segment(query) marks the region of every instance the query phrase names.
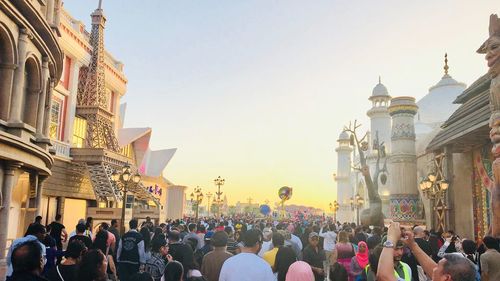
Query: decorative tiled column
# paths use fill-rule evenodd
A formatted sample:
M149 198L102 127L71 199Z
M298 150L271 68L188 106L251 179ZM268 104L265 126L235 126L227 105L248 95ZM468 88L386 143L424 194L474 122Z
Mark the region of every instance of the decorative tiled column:
M417 184L416 138L414 124L414 116L417 114L418 108L413 97L396 97L391 100L391 104L389 108L389 112L392 118L392 133L391 137L392 147L392 154L390 160L390 174L391 178L390 195L390 218L396 221L414 221L420 219L419 204L419 200Z

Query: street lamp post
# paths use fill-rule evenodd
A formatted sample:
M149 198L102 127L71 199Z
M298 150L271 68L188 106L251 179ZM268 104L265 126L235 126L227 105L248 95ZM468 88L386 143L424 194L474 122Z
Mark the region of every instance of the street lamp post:
M125 232L125 214L127 197L127 193L133 189L137 187L141 179L141 177L138 173L132 174L130 165L128 163L123 166L121 172L116 171L116 170L112 173L111 178L123 195L122 200L121 224L121 228L122 236Z
M220 216L221 212L221 202L222 204L221 195L224 193L220 191L221 186L224 185L225 181L226 180L220 177L222 176L218 176L214 181L215 185L218 187L218 191L215 193L217 196L218 212L218 216Z
M208 200L207 201L207 205L208 217L210 217L210 207L211 199L213 194L210 192L209 191L206 195Z
M192 204L195 204L196 208L196 212L195 215L197 221L198 219L199 209L199 205L202 203L203 199L204 196L200 187L196 187L198 188L195 188L193 193L190 194Z
M434 201L434 205L433 208L436 214L438 231L444 231L445 227L445 213L447 209L446 205L445 200L446 193L449 187L449 182L443 179L439 180L435 174L431 173L420 182L419 186L424 196L430 200Z
M337 221L337 212L340 206L339 205L337 201L336 200L332 203L329 203L330 211L334 213L334 223L338 222Z
M364 205L364 201L362 197L357 193L355 196L350 198L351 211L352 210L356 209L356 222L358 226L360 223L360 219L359 212L360 208Z

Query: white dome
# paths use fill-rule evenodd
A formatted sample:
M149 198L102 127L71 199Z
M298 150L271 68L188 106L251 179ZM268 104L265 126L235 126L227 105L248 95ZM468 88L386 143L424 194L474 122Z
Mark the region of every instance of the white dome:
M388 91L386 87L381 83L379 82L374 88L372 92L372 96L388 96Z
M465 90L466 86L465 84L457 81L447 74L446 73L438 83L430 88L428 94L418 101L417 103L419 110L416 120L425 124L431 125L431 127L435 127L436 124L439 124L447 120L451 115L460 105L453 103L457 97L459 95Z
M345 131L343 131L339 136L338 142L339 141L350 141L350 137L348 133Z

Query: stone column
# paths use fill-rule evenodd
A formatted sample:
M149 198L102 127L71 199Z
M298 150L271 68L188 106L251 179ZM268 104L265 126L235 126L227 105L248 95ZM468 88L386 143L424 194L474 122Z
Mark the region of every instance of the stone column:
M37 178L36 196L35 200L36 208L36 212L35 216L43 216L42 211L43 193L42 195L43 189L43 185L44 181L49 177L45 176L38 175Z
M27 52L28 38L28 31L24 28L20 28L20 32L18 44L18 58L17 67L14 73L13 91L12 91L10 116L9 123L22 123L22 115L24 95L25 73L25 64Z
M17 182L19 175L19 169L22 165L19 163L8 163L4 168L4 178L2 187L3 201L2 205L3 207L0 211L0 259L5 258L6 245L9 225L9 218L10 210L12 195L12 191Z
M47 10L46 19L49 24L52 25L54 20L55 3L54 1L56 0L47 0Z
M47 57L43 57L42 62L42 84L39 99L37 111L36 133L38 138L44 137L43 136L43 132L44 118L50 117L45 114L45 107L47 91L47 83L50 73L49 75L48 63L48 59Z
M74 63L72 65L72 70L69 81L70 81L69 90L70 94L68 95L67 106L66 122L64 135L65 137L65 141L71 144L73 135L74 120L75 120L77 101L78 86L79 78L79 74L81 63L75 59Z
M418 199L419 201L417 181L416 138L414 124L414 116L417 114L418 108L413 97L396 97L391 100L389 111L392 118L392 134L391 138L392 146L392 153L390 159L390 166L389 173L391 177L390 195L391 215L393 220L402 221L410 221L420 219L418 216Z
M13 82L14 71L18 65L14 64L5 64L0 63L0 119L7 121L9 117L9 109L12 90Z
M52 103L52 96L54 88L55 82L53 79L50 79L47 96L46 99L45 111L45 115L48 118L44 118L44 122L43 135L49 138L50 118L50 114Z

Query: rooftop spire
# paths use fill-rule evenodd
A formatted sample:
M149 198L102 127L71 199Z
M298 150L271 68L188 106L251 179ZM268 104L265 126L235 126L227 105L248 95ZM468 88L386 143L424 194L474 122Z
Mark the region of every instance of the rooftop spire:
M98 9L99 10L103 9L102 8L102 0L99 0Z
M379 84L381 84L381 76L379 74L378 81L379 79Z
M449 68L448 63L447 53L445 53L445 64L443 68L444 68L445 76L448 76L448 72Z

